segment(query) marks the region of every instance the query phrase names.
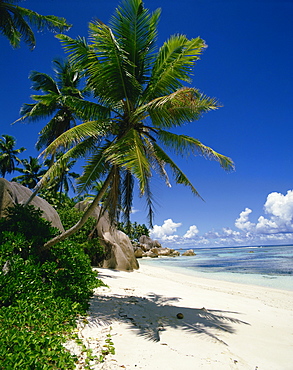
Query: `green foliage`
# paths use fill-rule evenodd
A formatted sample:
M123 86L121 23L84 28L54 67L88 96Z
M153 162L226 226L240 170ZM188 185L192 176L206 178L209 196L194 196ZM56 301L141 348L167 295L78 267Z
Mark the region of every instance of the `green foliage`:
M74 234L68 238L68 239L77 243L82 246L85 252L89 257L93 266L97 266L99 262L103 261L104 253L104 248L99 242L99 238L89 239L91 233L97 224L97 220L93 217L89 217L89 218L83 227ZM66 230L73 226L79 221L83 214L83 212L79 211L75 208L68 208L64 207L57 211L62 223L65 229Z
M65 335L70 333L73 329L75 325L75 318L78 311L71 301L60 298L54 298L50 295L39 298L35 298L28 295L28 299L17 300L12 306L0 308L0 323L2 335L0 337L0 369L40 369L44 370L55 369L74 369L76 359L67 352L62 344L67 339Z
M0 239L0 325L1 329L0 344L0 369L74 369L76 360L62 345L73 330L76 325L76 316L85 314L88 307L88 302L94 288L102 284L91 267L89 257L85 254L82 246L71 240L67 240L54 246L49 251L41 251L40 247L41 237L45 240L55 231L48 222L40 218L40 212L28 207L17 206L15 210L8 210L9 218L0 220L1 230ZM16 218L15 227L13 225L13 214Z
M29 249L38 247L39 248L48 240L58 234L59 231L55 228L52 227L50 222L42 218L42 211L35 209L33 205L25 206L21 204L17 204L13 207L10 207L5 210L6 218L0 218L0 244L2 241L2 233L6 231L12 232L16 234L22 234L29 244ZM29 254L29 250L25 251Z
M44 283L48 285L53 292L54 296L60 296L71 299L74 302L78 302L85 311L88 307L88 301L92 294L92 289L98 286L97 273L92 270L89 257L85 253L82 246L68 239L57 244L50 249L46 262L43 263L41 267L41 272Z
M73 226L74 224L78 222L83 214L83 212L79 211L75 208L64 207L57 211L59 212L58 213L61 221L65 229L66 230ZM78 243L83 243L87 240L88 240L90 234L96 225L97 222L95 218L91 217L90 217L85 224L79 231L72 235L69 239L74 241Z
M149 236L149 230L145 224L138 224L137 222L131 223L132 222L128 223L119 222L118 225L118 229L122 231L129 236L130 239L138 242L140 237L143 235Z
M40 190L39 196L44 199L58 211L63 209L64 207L69 208L74 207L74 202L69 196L64 193L53 191L50 187L48 188L44 188Z

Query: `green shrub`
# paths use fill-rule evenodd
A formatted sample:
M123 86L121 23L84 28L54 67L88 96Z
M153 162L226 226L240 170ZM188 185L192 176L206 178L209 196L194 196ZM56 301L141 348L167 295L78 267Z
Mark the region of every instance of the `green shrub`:
M90 217L82 228L72 235L68 239L77 243L82 246L85 252L89 256L91 263L91 265L96 266L104 259L104 247L100 243L98 238L88 239L91 233L95 227L97 223L97 221L94 217ZM84 212L79 211L75 208L65 208L58 210L58 213L63 226L67 230L78 222L82 216Z
M49 256L47 258L46 262L42 264L41 271L43 280L52 290L55 296L60 296L71 299L73 301L80 303L84 309L88 309L88 301L92 294L93 289L102 283L97 278L97 272L92 270L89 257L85 253L82 246L75 242L70 240L65 240L51 247Z
M72 331L75 326L75 319L77 311L71 301L57 298L48 295L41 299L28 297L27 299L19 300L9 307L2 307L0 310L0 324L1 328L0 345L0 369L38 369L42 370L57 369L74 369L76 359L61 345L66 341L66 336Z
M62 209L58 210L58 213L63 226L64 226L65 230L67 230L78 222L83 214L84 213L80 211L75 208L69 208L65 207ZM83 227L70 237L69 239L75 241L79 243L83 243L88 240L90 234L96 225L97 222L95 218L91 217L89 217L89 218Z
M44 188L40 190L39 196L44 199L58 211L63 208L66 207L74 207L74 202L69 196L64 193L57 192L55 191L51 188Z
M94 288L102 284L91 267L89 258L84 252L83 247L73 240L66 240L57 244L46 251L40 250L43 243L54 235L56 231L48 222L40 217L40 213L31 207L20 206L8 211L8 218L0 220L1 231L0 236L0 325L1 329L0 344L0 370L12 369L67 370L74 369L76 360L62 345L75 326L77 315L84 315L88 307L88 303Z
M17 204L13 207L10 207L5 210L5 218L0 218L0 243L3 243L2 234L7 231L23 235L29 243L29 248L35 249L33 253L34 253L47 241L59 233L58 229L51 226L51 223L43 218L42 217L42 212L40 209L36 209L31 205L25 206L21 204ZM26 249L27 254L30 254L31 250Z

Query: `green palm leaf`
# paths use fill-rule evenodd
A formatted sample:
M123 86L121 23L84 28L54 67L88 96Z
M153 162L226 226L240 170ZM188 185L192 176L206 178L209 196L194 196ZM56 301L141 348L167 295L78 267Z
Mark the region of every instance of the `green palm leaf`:
M160 49L153 67L149 83L143 95L143 101L148 101L160 96L163 96L172 93L183 86L182 82L191 82L190 76L193 67L198 59L202 51L206 46L203 40L199 38L189 40L183 35L174 35L167 41L164 44Z
M140 0L136 0L132 1L123 1L121 5L117 8L115 13L110 22L110 26L121 47L127 52L127 56L131 64L129 68L129 73L142 85L148 81L148 74L150 66L153 60L153 54L157 37L157 31L158 23L161 11L158 9L152 14L145 8Z
M222 168L229 171L234 169L234 165L232 160L225 156L218 153L211 148L203 144L198 140L189 136L183 135L179 135L163 130L158 130L158 136L161 142L169 148L173 149L176 154L187 156L191 154L197 153L206 158L206 159L210 159L215 160L219 162Z
M185 123L197 120L206 112L217 109L219 106L215 98L210 98L200 93L197 89L191 88L181 88L170 94L154 99L148 103L143 105L136 110L136 114L140 115L148 113L151 118L154 125L160 127L169 127L180 126Z
M170 166L170 170L171 169L175 179L176 184L182 184L189 187L191 189L192 193L201 198L198 192L187 177L173 161L162 149L162 148L155 143L154 144L154 149L157 156L161 161L163 161Z

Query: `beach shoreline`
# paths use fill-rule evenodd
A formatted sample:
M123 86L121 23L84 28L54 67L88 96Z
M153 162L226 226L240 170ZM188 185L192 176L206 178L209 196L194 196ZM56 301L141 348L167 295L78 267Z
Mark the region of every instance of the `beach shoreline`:
M95 338L101 342L105 339L105 335L111 338L116 353L107 355L104 363L93 365L92 369L166 369L170 370L213 369L288 370L292 368L293 352L293 292L184 275L162 268L141 264L140 269L133 272L116 271L98 268L99 278L108 286L97 288L91 302L87 323L79 331L85 341Z

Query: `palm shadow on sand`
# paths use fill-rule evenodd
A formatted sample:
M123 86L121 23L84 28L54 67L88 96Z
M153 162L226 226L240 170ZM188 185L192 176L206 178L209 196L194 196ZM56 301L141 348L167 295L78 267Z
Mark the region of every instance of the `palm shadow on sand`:
M249 324L241 320L229 316L229 314L240 314L236 312L213 310L203 308L193 308L178 306L175 304L181 300L177 297L165 297L151 293L146 297L140 297L132 295L96 295L92 298L91 303L90 313L88 318L89 326L104 325L110 325L115 321L125 322L141 336L149 340L160 342L160 333L169 327L188 331L197 335L206 336L210 339L226 344L217 336L222 332L234 333L236 331L231 324ZM177 318L178 313L183 315L182 319ZM131 289L124 289L131 294Z

